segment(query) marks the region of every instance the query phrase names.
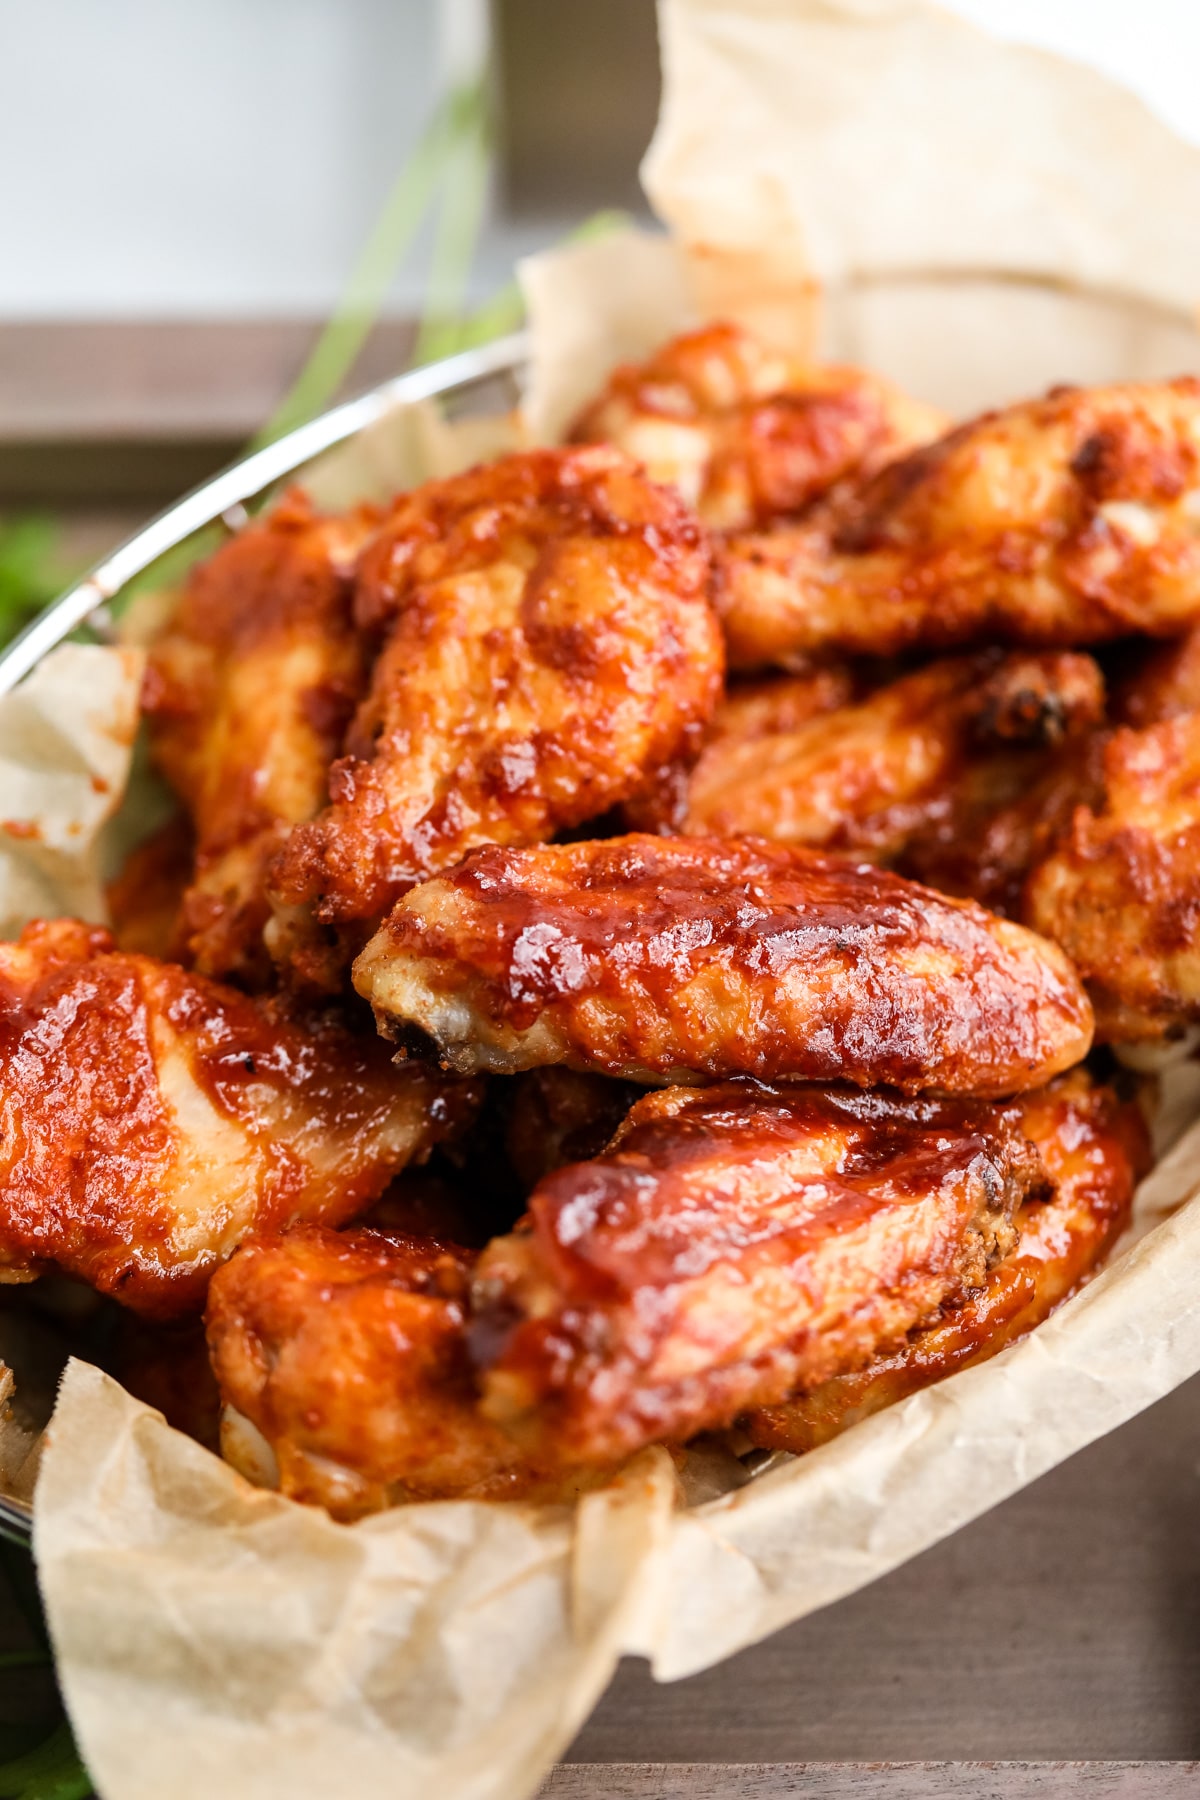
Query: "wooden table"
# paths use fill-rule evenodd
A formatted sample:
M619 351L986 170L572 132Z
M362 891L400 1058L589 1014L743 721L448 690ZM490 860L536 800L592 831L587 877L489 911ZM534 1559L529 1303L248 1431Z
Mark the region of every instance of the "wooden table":
M1179 1800L1200 1795L1200 1377L958 1534L881 1581L709 1671L677 1683L658 1686L640 1663L627 1662L543 1792L543 1800L768 1800L795 1795L851 1800L1023 1800ZM0 1647L19 1641L14 1620L0 1619Z
M640 1663L627 1663L545 1791L556 1800L628 1795L662 1800L807 1795L869 1797L1087 1795L1153 1796L1200 1795L1200 1703L1200 1384L1199 1378L947 1541L872 1586L707 1672L674 1684L657 1686Z

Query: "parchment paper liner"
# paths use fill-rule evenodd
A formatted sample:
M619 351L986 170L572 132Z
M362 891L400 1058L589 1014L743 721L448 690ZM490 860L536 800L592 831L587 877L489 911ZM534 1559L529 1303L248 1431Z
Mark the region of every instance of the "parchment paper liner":
M1200 1124L1190 1127L1140 1190L1133 1246L1030 1339L723 1497L685 1507L666 1456L647 1452L615 1488L567 1510L451 1503L411 1507L348 1527L253 1488L87 1364L70 1365L42 1456L36 1508L36 1552L67 1703L94 1776L107 1800L210 1795L320 1797L384 1784L398 1793L501 1797L529 1793L601 1692L621 1651L647 1654L663 1680L699 1669L891 1569L1149 1404L1200 1367ZM1200 158L1102 79L1034 53L998 47L929 7L868 0L668 0L662 10L668 89L647 180L678 241L608 240L526 265L535 350L525 422L450 427L429 409L402 417L316 468L312 486L328 504L459 465L523 437L552 438L610 365L713 310L744 317L794 348L854 355L959 411L1060 379L1167 373L1198 360L1185 309L1200 291L1200 242L1182 228L1200 197ZM1049 278L1088 280L1104 291L1083 296L1047 286ZM830 302L817 314L814 275L825 281Z

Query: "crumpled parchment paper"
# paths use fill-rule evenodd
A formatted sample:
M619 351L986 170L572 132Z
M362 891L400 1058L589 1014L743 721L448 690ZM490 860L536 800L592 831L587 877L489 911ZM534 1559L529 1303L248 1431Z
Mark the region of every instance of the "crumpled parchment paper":
M0 938L15 936L27 918L68 914L99 923L106 919L102 882L102 831L121 803L130 773L144 658L137 650L66 644L49 655L18 689L0 698Z
M515 1800L530 1793L598 1696L622 1651L647 1655L663 1680L696 1670L885 1573L1144 1407L1200 1368L1200 1125L1187 1095L1172 1108L1158 1164L1137 1198L1137 1227L1105 1272L1028 1340L726 1494L720 1463L675 1472L661 1451L637 1459L616 1487L567 1510L451 1503L410 1507L348 1527L252 1487L88 1365L70 1365L41 1457L35 1547L68 1708L104 1800L206 1800L216 1786L233 1800L320 1800L347 1791ZM527 436L553 438L615 360L642 354L680 325L718 312L743 318L794 349L857 357L960 412L1054 381L1176 372L1199 361L1189 308L1200 293L1200 239L1182 227L1200 200L1200 158L1107 81L1040 54L996 45L931 7L908 0L663 0L666 97L646 179L674 242L631 234L535 260L524 269L534 341L524 424L492 420L467 438L444 421L401 417L318 467L314 484L327 502L450 468Z

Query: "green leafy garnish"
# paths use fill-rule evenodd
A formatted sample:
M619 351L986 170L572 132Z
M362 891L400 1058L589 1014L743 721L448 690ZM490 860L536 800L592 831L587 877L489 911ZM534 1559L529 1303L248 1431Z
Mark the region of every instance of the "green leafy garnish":
M24 1754L0 1765L0 1800L85 1800L93 1791L91 1780L79 1756L69 1724L64 1718L43 1741Z

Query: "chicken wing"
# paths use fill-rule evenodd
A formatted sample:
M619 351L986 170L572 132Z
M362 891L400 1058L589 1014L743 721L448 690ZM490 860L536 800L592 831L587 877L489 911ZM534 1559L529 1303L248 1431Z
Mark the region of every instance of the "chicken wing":
M894 457L941 434L947 423L944 414L910 399L881 378L854 368L804 366L772 351L739 326L719 322L674 338L643 364L622 365L572 428L573 442L609 442L643 464L651 478L673 485L709 528L722 531L747 528L802 511L841 480L868 475Z
M872 868L752 841L633 837L520 851L485 848L404 897L355 964L354 981L386 1031L419 1029L435 1042L445 1064L462 1072L511 1071L556 1062L644 1082L708 1079L744 1074L998 1095L1039 1085L1086 1054L1091 1035L1090 1007L1062 952L1019 927Z
M989 764L994 788L1002 772L1012 793L1022 792L1050 747L1098 722L1103 714L1103 680L1092 657L1067 653L987 652L942 661L888 684L859 703L816 714L789 730L746 736L739 716L721 716L690 780L685 830L689 835L758 835L782 842L854 852L880 862L899 857L914 836L932 830L953 808L957 788ZM811 678L782 679L784 689Z
M811 720L850 704L862 685L859 676L843 663L816 667L802 674L739 682L719 703L706 736L720 758L721 751L798 730ZM664 778L620 809L620 818L626 830L674 834L685 830L695 770L680 762L667 771Z
M1094 1086L1084 1071L1076 1071L1020 1102L1020 1126L1038 1150L1053 1188L1029 1194L1016 1213L1017 1245L989 1269L983 1285L912 1331L900 1346L879 1356L860 1370L839 1375L779 1405L751 1413L740 1423L755 1445L800 1454L827 1441L869 1415L963 1367L985 1360L1036 1327L1093 1272L1128 1221L1135 1183L1149 1163L1145 1129L1136 1106L1119 1104L1110 1089Z
M1135 666L1116 684L1113 697L1113 717L1119 723L1140 728L1200 710L1200 627L1173 641L1155 646L1135 659Z
M781 662L819 652L885 655L920 646L949 647L991 637L1038 646L1080 645L1138 632L1165 638L1200 620L1200 380L1183 380L1092 389L1066 389L979 419L886 468L858 494L809 523L733 536L717 549L715 591L733 668Z
M294 1499L323 1505L337 1517L349 1520L406 1500L451 1497L493 1499L566 1497L579 1486L539 1471L504 1432L480 1412L463 1328L472 1257L452 1244L371 1230L338 1233L318 1226L299 1226L285 1234L248 1242L214 1277L208 1297L207 1328L210 1355L225 1406L221 1443L226 1457L253 1479L272 1474L281 1490Z
M1026 888L1025 917L1065 949L1085 981L1095 1005L1098 1037L1110 1041L1149 1039L1172 1033L1200 1018L1200 714L1184 714L1138 731L1123 727L1112 734L1103 751L1101 796L1095 805L1078 805L1056 847L1035 869Z
M565 1163L585 1160L602 1152L640 1092L634 1084L574 1070L558 1064L528 1071L507 1085L513 1090L504 1147L526 1195L544 1176Z
M362 1210L406 1163L422 1156L465 1116L474 1092L414 1066L398 1072L376 1040L360 1040L328 1020L302 1029L244 997L173 965L114 951L107 933L68 921L31 925L16 944L0 944L0 1278L14 1278L51 1263L146 1315L168 1318L201 1307L210 1272L248 1232L303 1219L343 1222Z
M1084 731L1053 752L997 752L967 764L946 792L944 807L917 825L896 862L898 872L946 893L972 898L999 915L1021 919L1025 886L1031 870L1050 852L1077 808L1098 792L1098 774L1105 733Z
M1015 1112L968 1101L908 1101L846 1090L733 1083L702 1090L670 1089L642 1097L604 1156L550 1174L531 1195L527 1220L482 1253L474 1281L472 1347L483 1370L484 1410L532 1451L586 1464L612 1460L649 1441L681 1438L728 1423L740 1411L861 1364L945 1300L981 1283L989 1263L1013 1244L1014 1208L1044 1181L1038 1156L1024 1140Z
M677 498L650 484L614 450L590 448L518 454L451 480L428 484L402 501L362 562L357 603L361 623L387 629L387 640L348 740L351 755L334 767L331 806L319 820L296 831L276 862L272 879L280 902L289 907L312 905L323 923L376 920L403 890L483 842L528 843L597 815L638 791L691 746L719 697L723 658L719 630L705 595L707 554L699 531Z
M201 973L262 984L271 968L261 936L270 911L265 892L265 868L292 825L311 818L327 800L328 773L365 679L365 647L352 619L352 574L357 555L379 514L363 506L342 517L321 517L297 491L263 520L250 524L192 573L169 629L152 650L144 697L153 758L188 809L196 834L196 875L184 898L180 949Z

